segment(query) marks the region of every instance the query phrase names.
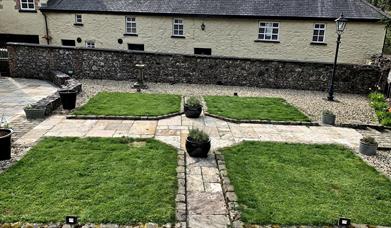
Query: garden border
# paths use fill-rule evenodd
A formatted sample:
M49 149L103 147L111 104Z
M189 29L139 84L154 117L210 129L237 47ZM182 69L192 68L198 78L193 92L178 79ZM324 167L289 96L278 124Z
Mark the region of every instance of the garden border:
M68 119L95 119L100 120L98 119L111 120L159 120L168 118L184 114L184 96L181 96L180 109L180 111L178 112L163 115L155 116L121 116L101 115L78 115L70 114L65 117Z

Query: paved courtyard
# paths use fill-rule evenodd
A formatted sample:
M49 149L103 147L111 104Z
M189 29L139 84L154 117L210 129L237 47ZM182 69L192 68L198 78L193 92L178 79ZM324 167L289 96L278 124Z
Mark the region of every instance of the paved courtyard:
M345 145L355 150L362 135L355 130L346 128L326 127L289 126L260 124L236 124L209 117L202 117L198 119L188 119L183 115L157 121L109 120L83 120L67 119L62 115L54 115L41 123L15 142L16 144L28 147L33 145L42 137L49 136L72 137L118 137L155 138L171 145L181 150L185 150L185 142L189 128L201 128L210 135L212 142L212 150L207 159L190 158L185 152L186 160L186 171L187 226L192 228L211 227L227 227L230 223L229 216L223 192L222 182L213 150L239 143L244 140L308 143L335 143Z
M30 79L18 78L0 77L0 117L4 114L7 121L10 122L21 116L25 115L24 114L23 108L27 105L37 101L43 98L56 92L58 88L51 84L45 81Z

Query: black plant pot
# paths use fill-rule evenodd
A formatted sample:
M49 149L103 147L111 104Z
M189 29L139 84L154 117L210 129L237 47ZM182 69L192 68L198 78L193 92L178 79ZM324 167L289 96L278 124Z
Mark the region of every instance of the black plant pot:
M63 109L70 110L75 108L76 104L76 100L77 92L73 90L62 90L58 92L60 93L59 94L61 99L61 104L62 102Z
M11 159L11 135L13 134L13 130L11 129L0 129L0 160L7 160Z
M208 141L202 142L196 142L191 139L193 138L188 137L185 144L188 154L192 157L202 157L204 158L208 156L208 153L211 147L211 143L210 138Z
M192 107L189 106L185 104L184 107L184 112L186 117L191 118L198 118L201 114L202 110L202 106Z

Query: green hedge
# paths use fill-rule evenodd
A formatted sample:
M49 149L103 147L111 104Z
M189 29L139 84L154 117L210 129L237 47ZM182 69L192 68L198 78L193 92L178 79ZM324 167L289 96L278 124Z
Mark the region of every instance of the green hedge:
M371 101L371 105L375 110L375 111L380 123L385 126L391 126L391 112L389 112L387 111L389 107L387 102L383 94L378 92L374 92L369 94L369 98Z

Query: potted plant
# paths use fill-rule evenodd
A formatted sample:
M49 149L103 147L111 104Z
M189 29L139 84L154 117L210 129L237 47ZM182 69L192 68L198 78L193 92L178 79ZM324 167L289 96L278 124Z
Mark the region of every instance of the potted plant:
M61 100L61 104L62 102L63 109L67 110L71 110L75 108L76 106L76 101L77 91L73 90L69 90L65 89L66 90L60 90L59 93Z
M198 129L191 129L187 138L186 143L186 149L188 153L191 157L207 157L209 151L211 147L211 143L210 139L208 135L202 131Z
M24 107L24 111L27 119L40 119L45 118L45 108L41 107L36 107L38 106L32 105L31 104Z
M359 152L365 155L370 156L375 155L377 150L378 144L374 138L372 137L365 137L361 139L360 138Z
M202 106L201 102L198 98L194 97L190 97L190 98L186 100L184 107L184 110L186 117L191 118L198 118L200 115L202 111Z
M326 110L322 112L322 123L324 124L331 125L335 125L336 117L336 116L333 112L329 110Z
M11 159L11 137L13 133L13 131L6 122L4 116L3 114L3 116L0 125L0 160L7 160Z

